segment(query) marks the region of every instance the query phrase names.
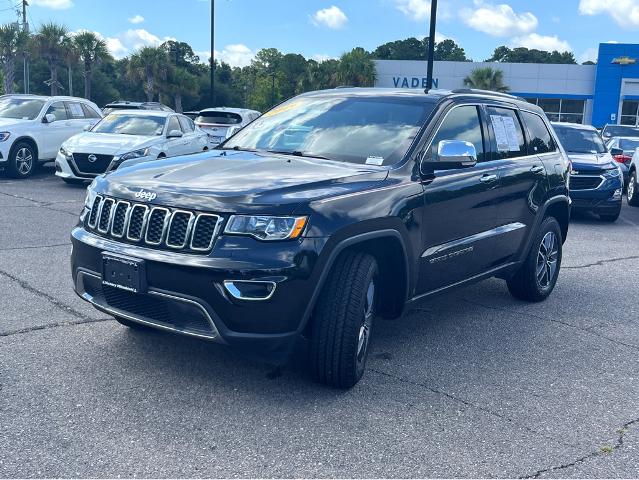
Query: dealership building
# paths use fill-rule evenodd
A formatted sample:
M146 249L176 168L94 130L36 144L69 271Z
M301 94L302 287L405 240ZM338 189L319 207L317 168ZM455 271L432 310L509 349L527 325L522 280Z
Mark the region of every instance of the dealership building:
M434 88L447 89L464 88L463 80L476 68L489 66L503 71L504 81L512 93L540 106L552 121L585 123L600 127L608 123L639 125L639 44L624 44L604 43L599 45L598 61L596 65L540 64L524 63L434 62ZM417 61L376 60L377 74L376 87L424 89L426 85L426 61Z

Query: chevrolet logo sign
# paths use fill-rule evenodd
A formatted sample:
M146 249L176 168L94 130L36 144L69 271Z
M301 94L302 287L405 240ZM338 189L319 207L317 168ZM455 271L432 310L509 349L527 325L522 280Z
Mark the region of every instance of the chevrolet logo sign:
M612 60L611 63L615 64L622 65L622 66L635 64L637 61L637 59L626 56L620 56L622 57L617 57Z

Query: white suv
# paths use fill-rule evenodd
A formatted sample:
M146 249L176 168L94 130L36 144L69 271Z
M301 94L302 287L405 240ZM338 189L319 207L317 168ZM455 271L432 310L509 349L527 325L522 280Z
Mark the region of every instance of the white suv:
M30 95L5 95L0 98L0 170L5 170L12 176L18 178L26 178L34 172L38 164L54 160L63 142L72 136L95 124L102 116L97 105L85 99L59 96L53 97Z

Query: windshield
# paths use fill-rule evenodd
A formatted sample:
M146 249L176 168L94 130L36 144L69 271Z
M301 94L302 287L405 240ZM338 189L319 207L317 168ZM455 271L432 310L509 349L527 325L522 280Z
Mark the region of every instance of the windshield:
M593 130L583 129L579 128L565 127L554 125L555 130L565 150L571 153L589 153L600 154L607 152L605 145L597 132Z
M639 128L631 126L617 125L609 125L604 127L603 134L605 137L626 136L639 136Z
M635 149L639 147L639 140L621 139L619 141L619 148L625 151L635 150Z
M109 114L98 123L91 131L95 133L123 134L128 135L153 136L158 136L162 134L166 118L157 116L148 116L124 114Z
M16 98L6 98L4 99L0 99L0 118L7 118L28 120L32 120L37 117L46 101L38 99Z
M273 151L298 155L324 157L332 160L362 164L381 165L391 165L401 160L433 108L433 103L415 98L384 97L380 95L370 96L348 96L326 95L294 98L264 114L227 141L222 148Z
M211 111L209 112L201 112L197 117L195 121L199 123L210 123L226 125L233 125L242 123L242 117L238 114L230 112L218 111Z

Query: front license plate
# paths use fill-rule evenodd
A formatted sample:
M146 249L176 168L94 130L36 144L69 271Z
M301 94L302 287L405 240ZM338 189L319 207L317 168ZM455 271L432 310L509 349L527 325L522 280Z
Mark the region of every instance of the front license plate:
M102 284L128 291L134 293L144 293L146 290L146 277L145 264L144 260L137 259L130 257L115 255L114 254L102 253Z

